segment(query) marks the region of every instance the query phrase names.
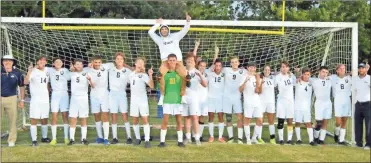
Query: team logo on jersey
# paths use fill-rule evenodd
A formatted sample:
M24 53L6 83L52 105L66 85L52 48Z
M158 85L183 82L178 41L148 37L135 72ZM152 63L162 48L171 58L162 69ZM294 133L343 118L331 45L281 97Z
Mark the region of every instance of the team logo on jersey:
M273 79L273 76L272 75L268 78Z
M144 76L141 74L137 76L140 78L142 78Z
M101 71L105 71L105 68L103 67L102 66Z
M239 70L239 73L242 74L243 72L243 70Z
M47 71L46 76L49 77L49 73Z
M345 79L345 83L348 83L348 79Z
M16 76L12 75L9 77L13 78Z
M308 86L311 87L313 85L309 83Z
M86 73L82 73L82 76L86 76Z
M223 73L222 72L221 77L224 77L226 75Z
M193 79L195 77L195 73L191 73L190 75Z
M204 77L207 77L207 75L208 74L204 73Z
M126 69L122 70L122 73L125 73L126 71Z
M62 71L61 70L60 75L64 75L64 71Z

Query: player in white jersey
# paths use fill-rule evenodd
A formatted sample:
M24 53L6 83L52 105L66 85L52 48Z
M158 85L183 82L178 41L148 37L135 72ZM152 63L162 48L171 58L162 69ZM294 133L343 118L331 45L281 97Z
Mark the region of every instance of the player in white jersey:
M334 108L336 121L335 136L334 135L335 142L343 145L347 145L344 140L345 139L347 118L351 116L351 97L350 99L351 94L352 80L350 76L346 76L345 69L345 65L343 64L339 64L336 69L337 75L334 75L330 76L332 88L332 91L334 99Z
M237 114L238 142L239 144L243 144L242 140L243 136L243 120L242 109L241 94L239 90L239 84L245 79L246 73L247 73L245 69L240 69L238 68L240 63L238 57L232 57L230 61L231 61L231 67L227 67L223 68L223 72L225 75L225 84L223 96L223 111L226 115L227 123L227 127L228 137L229 135L228 143L233 143L234 141L233 133L232 118L232 113L233 113Z
M330 98L331 88L331 81L328 77L328 68L325 66L321 66L319 70L319 78L311 80L312 86L313 84L314 94L316 98L315 105L315 113L316 127L314 133L314 137L315 139L318 144L324 144L324 141L327 133L326 129L327 129L328 120L331 119L332 113L332 103Z
M130 115L133 119L133 125L134 133L136 137L136 141L134 145L140 145L141 142L139 124L139 116L142 116L144 134L145 138L145 147L150 149L150 141L149 143L150 135L150 128L148 120L149 112L148 99L146 86L148 85L152 90L154 87L154 83L152 78L153 72L152 67L148 71L148 76L145 72L145 63L144 58L137 58L135 64L135 70L131 73L129 77L130 83L131 96L130 109Z
M30 106L30 113L31 125L30 130L32 141L32 146L37 146L37 120L41 120L42 137L41 142L49 143L50 139L47 136L48 126L47 128L47 123L49 115L49 93L48 88L49 76L47 68L45 66L47 62L47 58L44 56L40 56L37 60L37 64L34 69L32 63L28 68L28 72L25 78L24 83L25 85L29 84L31 97Z
M87 119L89 115L89 105L88 94L89 84L94 89L94 84L91 78L86 70L83 70L83 61L79 59L76 59L71 67L72 72L71 73L71 98L69 114L70 120L70 141L67 145L71 145L75 144L75 133L76 129L77 119L78 117L80 119L81 129L81 143L88 146L89 142L87 140Z
M265 144L264 139L263 141L261 137L262 131L263 111L261 107L261 103L259 95L261 93L262 89L262 85L260 77L261 76L256 73L256 63L254 62L249 62L247 66L248 72L244 79L239 85L239 89L242 94L243 92L244 102L244 127L245 135L247 140L246 143L247 145L251 145L252 142L256 144ZM251 142L250 138L250 122L252 118L256 118L256 124L254 130L254 135Z
M197 145L201 145L200 138L198 117L200 114L200 102L198 94L199 92L199 86L200 84L204 87L208 86L207 85L206 79L201 74L195 67L195 56L192 54L188 54L185 59L186 59L187 77L187 86L185 94L182 98L183 107L183 111L182 116L184 117L185 123L186 135L186 139L183 143L187 143L191 142L191 126L193 126L193 129L196 142ZM192 120L193 121L193 125L191 125Z
M112 133L113 139L110 144L118 144L117 127L117 117L118 112L120 112L124 123L127 136L126 144L132 144L130 125L128 118L128 104L126 92L127 85L130 83L129 76L132 72L129 68L124 67L124 54L121 52L117 52L115 56L115 66L109 69L109 91L110 89L109 97L109 101L110 111L112 119Z
M208 94L208 87L205 87L200 84L199 85L199 98L200 102L199 111L199 117L200 135L200 139L201 143L203 140L203 136L202 138L204 127L204 117L207 116L208 116L208 100L207 102ZM206 65L207 65L206 61L201 60L201 61L198 62L198 69L205 80L208 82L207 80L208 74L208 70L206 70Z
M276 111L275 110L275 88L274 90L275 84L274 85L275 80L275 76L271 74L271 68L269 65L265 65L263 69L263 73L261 73L262 85L262 91L260 95L262 110L262 111L267 113L267 117L269 125L270 141L271 144L276 144L275 135L274 116Z
M300 131L300 127L301 123L305 123L307 130L307 131L309 138L309 144L313 146L317 144L313 141L313 130L311 122L311 105L312 101L313 87L311 83L309 81L311 74L310 69L305 67L302 71L302 75L300 79L300 81L296 82L295 87L295 118L295 132L297 137L297 141L296 144L302 144Z
M290 67L288 62L286 61L282 61L281 64L281 68L280 73L275 76L275 86L278 87L279 95L278 93L277 106L277 112L278 124L277 126L279 138L279 142L282 146L284 143L283 139L284 133L284 122L286 118L287 120L287 129L288 137L287 142L288 144L292 144L293 127L292 121L293 123L294 113L294 92L293 87L296 81L296 78L289 70Z
M52 123L51 121L52 141L49 143L54 146L57 142L56 138L57 132L57 125L56 127L58 116L57 118L59 110L62 114L62 117L64 125L64 143L67 144L69 143L68 133L69 127L68 121L68 117L69 99L67 81L71 80L70 79L70 71L65 68L62 68L63 64L62 60L59 58L55 58L53 61L54 68L48 68L48 72L50 76L50 83L52 91L51 101Z

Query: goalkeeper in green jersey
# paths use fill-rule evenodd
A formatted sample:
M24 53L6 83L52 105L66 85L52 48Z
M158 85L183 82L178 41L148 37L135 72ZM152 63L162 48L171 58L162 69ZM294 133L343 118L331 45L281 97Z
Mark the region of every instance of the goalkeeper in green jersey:
M164 78L163 83L161 83L164 87L163 111L163 118L160 135L160 142L159 147L165 147L165 139L167 131L168 120L170 115L175 115L177 123L177 127L178 145L180 147L185 147L183 142L182 121L182 113L183 109L181 103L181 98L185 91L184 87L185 83L176 71L177 58L175 54L170 54L168 57L167 62L169 66L169 71L165 74Z

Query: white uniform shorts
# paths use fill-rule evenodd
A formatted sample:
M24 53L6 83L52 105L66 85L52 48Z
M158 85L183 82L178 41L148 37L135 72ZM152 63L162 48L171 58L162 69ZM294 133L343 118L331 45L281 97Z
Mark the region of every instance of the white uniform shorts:
M263 116L263 112L260 106L256 106L252 105L244 104L244 117L249 118L262 118Z
M208 102L207 97L202 97L200 101L200 105L199 109L201 110L199 110L200 116L208 116Z
M182 115L183 109L182 104L163 104L163 114L176 115Z
M350 117L351 115L351 102L350 98L344 99L339 99L335 98L334 103L335 117Z
M187 103L185 104L181 104L183 105L183 109L182 116L192 116L197 115L195 116L200 116L200 110L199 106L200 108L199 100L197 96L186 96L182 97L187 99L185 99Z
M262 110L263 112L270 113L276 113L275 107L275 103L271 103L263 102L261 104Z
M208 98L208 112L213 113L219 113L223 112L223 99L222 97L220 98Z
M89 102L88 97L87 95L83 95L77 96L72 95L71 98L70 108L69 113L69 117L75 118L79 117L80 118L87 118L89 115Z
M327 119L325 120L331 119L332 115L332 104L330 100L323 101L319 100L316 100L315 103L315 118L316 120L320 120Z
M109 96L108 91L99 96L95 95L90 95L91 110L93 114L96 113L105 112L109 112Z
M285 99L278 99L277 102L277 112L276 114L277 118L285 119L290 118L294 118L294 101L289 100Z
M294 121L298 123L310 123L311 121L311 114L310 110L295 110L295 114Z
M31 97L30 106L30 118L33 119L45 119L49 117L50 106L49 102L49 98L48 96L43 98L39 97Z
M127 113L128 111L128 103L127 99L126 92L110 92L109 95L109 107L110 113L119 113L117 112L123 113Z
M130 116L135 117L144 116L148 116L149 114L149 110L148 99L146 98L141 99L139 98L131 98L130 107Z
M68 92L64 91L54 91L52 92L51 101L51 112L56 113L59 111L62 112L67 112L69 107L69 97Z
M242 103L240 97L232 99L228 98L230 97L226 97L224 98L223 99L223 112L227 114L238 113L242 113Z

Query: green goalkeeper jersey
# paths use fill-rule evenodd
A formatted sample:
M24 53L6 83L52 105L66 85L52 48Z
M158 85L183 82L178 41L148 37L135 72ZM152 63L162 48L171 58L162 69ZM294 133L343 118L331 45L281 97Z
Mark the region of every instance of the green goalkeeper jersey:
M163 104L180 104L181 102L181 94L180 96L182 80L180 76L174 71L170 71L165 75L164 79L165 81L165 91Z

